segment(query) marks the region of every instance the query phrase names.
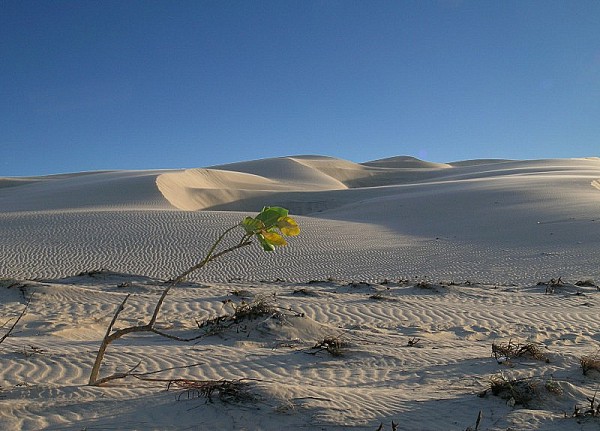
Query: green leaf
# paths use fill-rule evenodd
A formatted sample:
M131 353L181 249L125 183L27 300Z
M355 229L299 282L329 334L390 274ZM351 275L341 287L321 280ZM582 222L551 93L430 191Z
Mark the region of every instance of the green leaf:
M261 221L251 217L246 217L241 223L241 225L249 235L257 233L263 229L265 228L264 223Z
M287 217L289 212L287 209L279 207L264 207L262 211L254 218L263 222L266 229L269 229L277 225L277 221L282 217Z

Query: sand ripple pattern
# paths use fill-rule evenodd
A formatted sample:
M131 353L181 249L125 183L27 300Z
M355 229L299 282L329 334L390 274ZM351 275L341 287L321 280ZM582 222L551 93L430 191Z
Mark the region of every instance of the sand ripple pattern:
M600 269L596 263L596 241L577 244L566 251L562 245L535 244L511 248L455 239L413 237L374 224L298 217L303 230L302 235L291 240L291 245L267 256L255 246L217 260L192 278L199 280L222 281L238 278L245 280L282 279L293 281L307 281L311 279L340 278L371 281L415 276L458 281L473 280L484 282L528 282L546 280L553 277L600 278ZM149 211L48 212L0 213L0 252L3 258L0 264L0 277L27 278L55 278L103 268L123 272L167 279L191 266L204 254L219 232L241 220L247 213L153 210ZM588 236L594 237L598 230L592 230Z
M248 301L255 297L269 298L284 314L245 321L189 344L150 335L132 335L109 347L101 373L124 372L139 362L138 372L162 371L160 378L223 379L254 379L257 400L248 406L207 403L183 392L164 392L164 384L130 380L105 388L85 387L98 344L115 308L127 293L133 294L117 323L117 327L142 321L149 315L160 292L158 280L110 273L95 278L85 275L59 280L26 283L22 289L3 287L0 293L2 315L13 316L20 311L26 295L36 293L19 331L1 345L0 429L104 429L118 419L118 429L178 429L197 426L200 416L203 427L232 426L242 430L248 421L268 431L288 427L373 430L381 422L401 421L413 428L435 430L439 412L450 412L459 426L471 423L481 409L488 415L502 407L494 399L475 401L489 376L502 371L528 374L539 371L576 382L556 405L565 406L595 387L595 380L582 380L577 369L579 356L600 343L595 322L598 290L582 287L579 295L565 291L547 294L543 285L502 286L475 284L421 286L410 282L379 284L355 283L340 280L311 283L268 282L256 283L215 283L176 287L168 297L158 322L161 327L178 335L197 333L197 322L226 313L225 299L240 304L242 289ZM517 362L511 370L491 359L491 343L511 339L534 341L547 349L550 363ZM497 429L557 429L550 405L531 414L496 415ZM312 347L326 337L337 337L345 342L338 357ZM416 347L407 347L408 339L420 339ZM195 364L185 369L165 370Z

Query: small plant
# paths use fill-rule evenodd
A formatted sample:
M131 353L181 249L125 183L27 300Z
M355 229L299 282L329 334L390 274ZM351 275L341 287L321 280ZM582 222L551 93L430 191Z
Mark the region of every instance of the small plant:
M169 281L168 285L163 291L147 324L128 327L112 331L113 327L129 296L127 295L117 309L108 327L97 354L89 379L89 385L99 386L111 380L127 377L131 373L120 373L102 378L98 377L102 361L108 345L130 333L139 332L150 332L179 341L190 341L197 338L185 339L169 334L157 329L155 325L160 309L169 290L176 285L184 281L189 274L202 268L209 263L221 256L252 244L252 238L256 237L263 249L268 252L274 251L276 247L287 245L284 236L297 236L300 232L297 222L290 217L287 209L279 207L264 207L260 213L254 217L246 217L239 223L225 230L212 245L204 258L199 262ZM217 251L217 247L221 244L228 234L239 227L243 229L244 233L238 243L221 251ZM240 308L239 313L249 311Z
M223 301L224 303L232 308L233 312L228 314L223 315L208 319L202 322L195 321L202 332L200 335L189 340L201 338L201 337L219 334L237 324L239 324L246 320L252 320L266 316L276 316L280 317L281 315L277 308L267 296L258 296L251 302L242 301L241 303L237 304L230 300Z

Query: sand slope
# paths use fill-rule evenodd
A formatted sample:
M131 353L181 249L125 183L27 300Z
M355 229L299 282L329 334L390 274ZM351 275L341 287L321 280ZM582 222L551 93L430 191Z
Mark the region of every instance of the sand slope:
M0 344L0 430L187 429L277 430L281 429L360 430L391 429L391 422L400 423L398 430L463 430L474 426L479 411L484 415L479 430L598 430L599 418L569 418L575 405L588 406L600 377L582 374L578 359L600 351L597 323L600 274L600 158L520 161L480 160L438 164L401 156L359 164L323 156L294 156L183 170L88 172L41 177L0 179L0 338L34 294L28 310L11 335ZM102 388L86 386L96 351L118 304L132 294L115 327L120 328L146 321L167 280L196 262L222 230L265 205L288 206L303 228L300 236L270 255L252 246L215 262L170 292L157 322L160 328L182 337L201 334L198 324L258 299L273 307L270 313L224 327L204 326L204 336L190 344L151 335L133 334L109 347L101 374L137 369L161 378L246 379L252 399L233 403L209 402L192 391L166 390L165 382L147 382L129 378ZM538 390L525 408L489 393L479 398L494 375L509 378L535 377ZM536 343L549 361L524 358L498 362L491 354L491 344L512 340ZM316 346L329 338L340 341L338 355Z

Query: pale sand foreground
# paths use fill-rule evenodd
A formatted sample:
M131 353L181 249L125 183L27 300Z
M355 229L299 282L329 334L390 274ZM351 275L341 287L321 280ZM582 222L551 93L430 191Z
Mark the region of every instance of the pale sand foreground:
M573 285L580 280L600 281L600 159L464 162L442 165L399 157L360 165L315 155L246 162L209 169L83 173L46 177L0 179L0 277L7 278L0 286L0 324L17 317L31 293L34 299L12 335L0 345L0 429L276 429L375 430L382 421L389 430L392 419L403 430L466 430L482 411L480 430L533 429L599 429L599 418L563 418L578 404L587 407L600 379L580 373L579 358L599 351L598 288ZM161 281L183 271L200 257L219 232L265 205L284 205L294 213L304 231L285 248L269 255L253 247L228 256L191 277L194 282L171 290L159 319L159 326L183 337L198 334L198 323L232 311L231 304L265 297L279 312L241 323L189 344L150 335L130 335L109 347L101 374L127 371L141 361L137 373L200 363L193 367L158 373L159 378L248 379L254 400L228 404L165 391L166 385L129 378L102 388L86 386L97 348L118 305L129 292L133 294L115 327L146 321L162 288ZM509 377L536 376L544 383L527 408L507 405L507 401L492 395L477 397L500 372ZM499 365L491 355L491 344L512 340L540 343L550 363L525 358ZM343 342L340 357L310 348L331 336ZM566 282L552 291L536 283L560 277ZM548 381L559 385L560 395L544 390ZM75 275L104 267L114 271Z

